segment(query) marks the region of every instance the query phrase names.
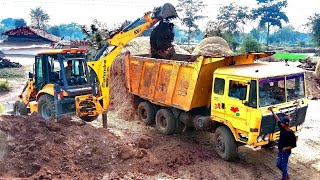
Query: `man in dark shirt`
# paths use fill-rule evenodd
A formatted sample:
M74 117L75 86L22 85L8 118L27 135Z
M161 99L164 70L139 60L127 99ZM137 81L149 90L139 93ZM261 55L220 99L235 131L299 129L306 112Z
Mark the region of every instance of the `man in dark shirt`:
M275 114L272 107L269 107L271 108L267 108L272 112L274 118L277 123L280 130L280 136L278 144L278 149L277 166L282 172L282 179L285 180L290 179L288 175L288 160L291 153L291 149L295 147L296 147L296 137L294 133L290 128L290 125L291 117L287 116L281 119Z

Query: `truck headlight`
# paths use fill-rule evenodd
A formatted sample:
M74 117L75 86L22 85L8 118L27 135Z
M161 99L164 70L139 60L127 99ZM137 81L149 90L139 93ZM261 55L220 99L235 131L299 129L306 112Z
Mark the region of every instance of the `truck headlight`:
M268 141L269 139L269 135L268 134L264 136L263 139L264 141Z
M262 135L258 136L257 141L257 142L261 142L263 140L263 136Z

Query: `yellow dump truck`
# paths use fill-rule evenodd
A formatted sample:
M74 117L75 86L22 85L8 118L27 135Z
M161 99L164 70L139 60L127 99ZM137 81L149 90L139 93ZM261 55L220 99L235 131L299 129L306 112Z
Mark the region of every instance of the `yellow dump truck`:
M129 52L126 56L126 71L127 85L129 92L139 97L141 101L138 107L138 116L147 126L155 123L158 131L165 134L181 133L187 127L193 127L199 130L214 131L216 152L225 160L235 159L237 147L241 145L262 146L274 146L279 138L279 130L268 108L272 105L280 117L291 114L292 118L291 127L294 132L298 132L304 122L307 108L307 101L305 93L305 74L301 69L281 65L277 66L254 62L258 59L273 55L270 51L265 53L250 53L230 56L196 57L189 55L175 55L174 60L158 59L151 58L147 55L131 56Z

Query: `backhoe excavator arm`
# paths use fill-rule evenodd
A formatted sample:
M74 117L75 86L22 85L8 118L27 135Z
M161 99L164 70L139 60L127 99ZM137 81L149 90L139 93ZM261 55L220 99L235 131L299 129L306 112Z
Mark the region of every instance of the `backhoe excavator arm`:
M144 14L143 18L141 18L129 25L121 31L115 34L109 39L107 44L104 48L97 56L95 61L89 61L88 65L95 73L100 85L101 96L97 98L92 96L81 96L76 98L76 102L77 116L94 116L101 113L104 114L106 113L109 107L110 101L110 89L109 85L110 81L110 72L111 66L116 57L119 55L124 46L136 37L140 35L158 22L165 19L169 19L178 17L174 6L169 3L165 3L163 6L155 8L153 12L148 12ZM80 105L83 101L91 101L96 105L93 107L92 103L83 103L81 104L91 104L91 108ZM102 99L102 105L98 104ZM141 21L143 22L141 25Z

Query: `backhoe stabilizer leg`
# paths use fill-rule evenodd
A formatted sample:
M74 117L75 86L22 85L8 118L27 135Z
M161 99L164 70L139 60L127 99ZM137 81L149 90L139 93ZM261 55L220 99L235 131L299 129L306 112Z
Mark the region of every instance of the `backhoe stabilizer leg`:
M102 116L102 120L103 128L107 128L107 113L103 113Z

